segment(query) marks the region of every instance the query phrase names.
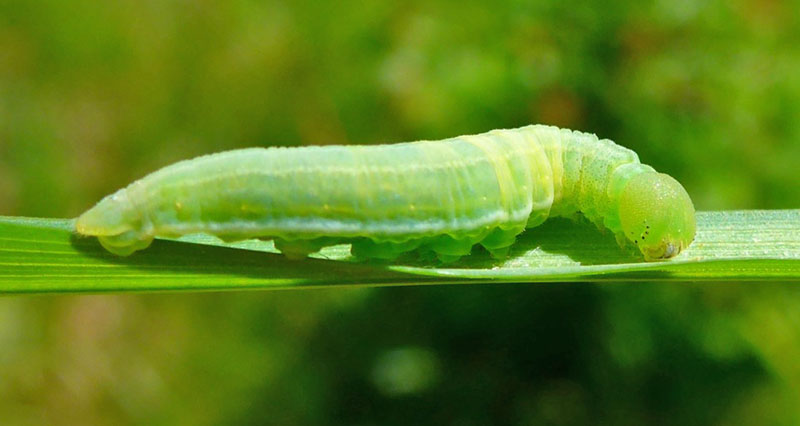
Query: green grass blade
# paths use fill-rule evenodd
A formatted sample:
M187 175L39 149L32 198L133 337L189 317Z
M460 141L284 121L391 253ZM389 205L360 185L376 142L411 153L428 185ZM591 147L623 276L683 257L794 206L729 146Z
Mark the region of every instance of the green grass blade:
M470 258L457 267L428 269L400 266L391 269L437 276L509 281L588 281L611 280L800 280L800 210L754 210L742 211L697 212L697 236L692 245L675 258L660 262L643 262L633 249L621 250L612 236L599 232L592 225L571 223L565 220L552 220L541 228L535 228L520 239L510 259L500 264L490 264Z
M619 249L612 235L602 233L590 225L555 219L522 235L508 259L497 262L481 250L453 265L407 259L391 263L357 263L349 257L347 246L330 247L308 260L292 261L276 253L272 244L256 241L227 244L207 236L189 236L178 240L157 240L151 247L128 258L115 257L101 248L95 238L85 238L73 235L73 220L0 217L0 293L81 292L287 288L316 286L405 285L470 282L522 282L632 280L800 280L800 210L698 212L698 235L691 247L671 261L644 263L632 250Z

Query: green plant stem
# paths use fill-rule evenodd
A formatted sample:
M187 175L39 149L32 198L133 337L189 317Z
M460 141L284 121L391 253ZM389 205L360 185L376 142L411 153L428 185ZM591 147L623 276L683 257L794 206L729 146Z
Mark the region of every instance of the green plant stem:
M344 286L410 285L460 283L634 280L800 280L800 210L698 212L698 234L693 244L676 258L662 262L645 262L631 249L620 249L610 234L600 232L591 225L556 218L521 235L507 260L497 261L480 250L456 263L445 265L409 256L390 263L358 262L351 258L347 246L329 247L307 260L293 261L277 254L271 242L251 241L227 244L208 236L196 235L174 240L157 240L150 248L126 258L117 257L104 250L95 239L77 236L73 231L73 220L11 217L0 217L0 293L124 292L166 290L218 290Z

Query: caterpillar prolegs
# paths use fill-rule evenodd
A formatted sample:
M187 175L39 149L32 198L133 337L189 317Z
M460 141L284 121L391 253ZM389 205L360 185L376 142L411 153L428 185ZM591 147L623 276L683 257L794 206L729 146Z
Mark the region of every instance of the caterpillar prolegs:
M554 216L573 216L578 213L615 234L619 243L635 244L648 261L673 257L692 242L695 234L694 206L684 188L673 178L639 162L636 153L595 135L543 125L529 126L441 140L369 146L317 146L286 148L250 148L208 155L167 166L104 198L76 220L77 233L97 237L110 252L124 256L147 247L154 237L207 233L228 241L256 238L275 241L276 247L289 257L302 257L331 244L352 243L352 253L357 257L390 259L416 249L433 250L442 261L452 261L470 253L473 246L479 243L495 256L503 257L519 233Z

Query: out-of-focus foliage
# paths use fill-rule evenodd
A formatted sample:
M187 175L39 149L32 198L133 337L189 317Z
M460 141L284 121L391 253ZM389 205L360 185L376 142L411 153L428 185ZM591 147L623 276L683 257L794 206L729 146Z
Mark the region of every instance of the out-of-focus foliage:
M595 132L636 150L644 161L684 182L699 209L796 208L800 195L796 164L800 158L800 4L781 0L673 1L347 2L168 1L0 0L0 215L75 216L101 196L158 167L199 154L244 146L382 142L436 138L540 122ZM800 421L800 291L795 284L635 284L508 285L223 294L16 298L0 299L0 420L4 424L584 424L795 424Z

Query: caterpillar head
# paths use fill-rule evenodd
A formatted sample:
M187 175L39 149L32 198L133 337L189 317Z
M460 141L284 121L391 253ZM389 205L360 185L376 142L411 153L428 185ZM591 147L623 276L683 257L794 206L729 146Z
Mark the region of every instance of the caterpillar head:
M625 237L636 245L648 261L671 258L676 255L694 240L696 229L695 212L691 199L681 184L669 175L655 172L634 175L624 189L620 199L619 211L621 224Z
M140 215L131 202L125 189L122 189L104 198L93 207L77 218L76 225L76 231L80 234L90 236L97 236L100 242L108 251L121 256L126 256L149 245L152 240L150 236L143 235L139 230L141 223Z

